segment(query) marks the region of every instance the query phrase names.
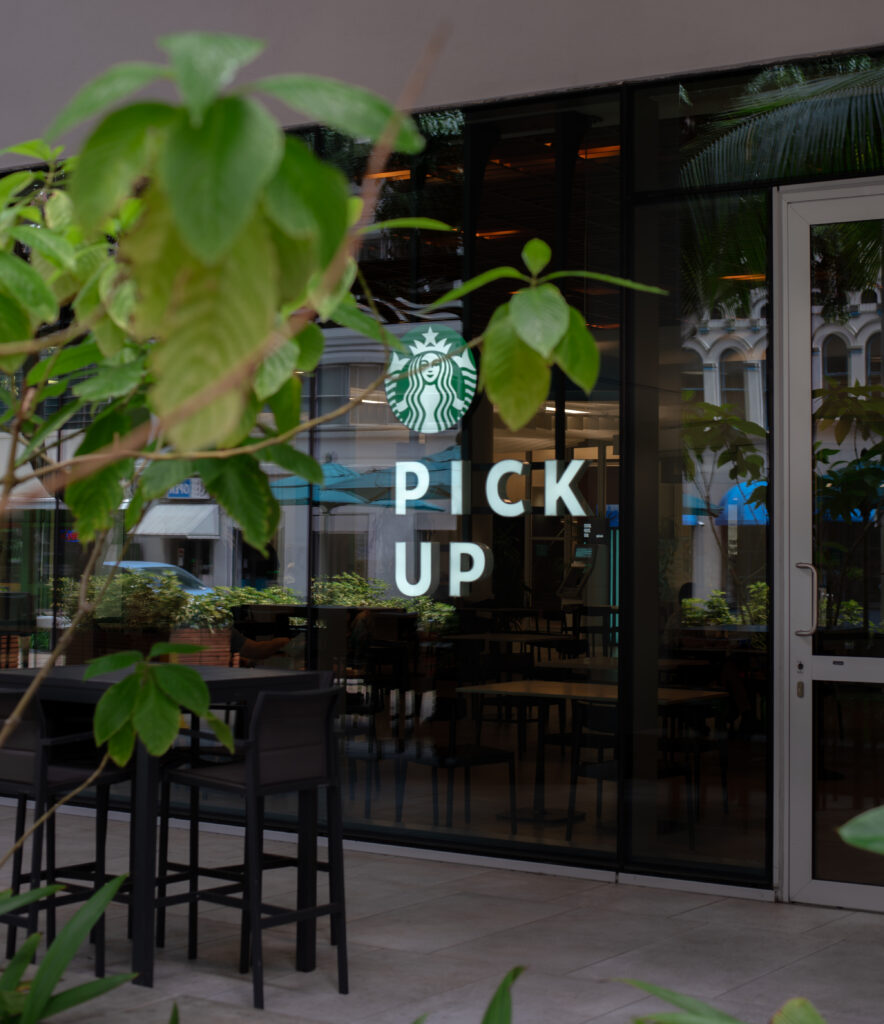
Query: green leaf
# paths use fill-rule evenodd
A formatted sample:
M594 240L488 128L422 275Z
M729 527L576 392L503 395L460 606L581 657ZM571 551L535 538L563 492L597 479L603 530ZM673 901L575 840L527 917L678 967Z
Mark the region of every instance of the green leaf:
M162 338L168 330L168 321L188 295L183 282L192 272L195 262L184 247L172 221L171 210L163 195L155 189L148 188L143 199L142 216L127 235L120 240L119 258L129 266L136 286L137 300L133 333L144 340ZM88 314L88 308L79 297L75 307L80 318ZM100 270L96 274L95 301L98 301L97 284L101 276ZM81 295L88 290L86 285Z
M549 396L550 371L543 357L520 339L511 322L506 307L499 307L484 334L480 372L480 380L490 401L494 403L500 416L509 429L514 430L524 426Z
M43 1012L44 1018L58 1013L94 999L132 980L137 977L137 973L127 973L98 978L72 987L54 995L48 1002Z
M346 179L339 170L319 158L299 139L287 135L282 159L264 194L264 204L268 217L279 229L292 238L317 238L320 268L324 269L340 247L348 227L348 210L349 188Z
M11 236L45 258L58 267L73 271L76 267L76 254L74 248L64 237L45 228L40 228L27 225L18 225L10 231Z
M277 528L279 516L279 506L271 491L267 477L261 470L258 461L249 455L239 455L223 460L198 460L197 467L208 491L239 525L248 544L263 551Z
M47 137L54 137L66 131L82 121L99 113L157 79L170 77L170 70L161 65L145 62L130 62L114 65L83 87L63 109L47 131Z
M83 678L90 679L96 676L126 668L144 660L143 654L135 650L127 650L113 653L91 660L84 671Z
M147 413L141 408L125 407L115 404L101 411L93 420L87 429L76 452L77 456L94 452L112 443L119 437L123 436L147 419Z
M77 276L82 283L88 281L109 259L107 242L100 242L86 247L77 251Z
M530 284L530 278L514 268L510 267L497 267L482 273L446 293L425 308L429 310L445 305L470 293L488 284L501 279L514 279Z
M29 313L34 323L54 321L58 314L58 306L52 291L39 274L25 260L6 252L0 252L0 290L19 304Z
M238 236L235 246L217 266L207 267L195 264L182 268L181 277L186 279L186 294L165 311L165 321L148 358L155 383L148 397L155 412L165 418L253 353L264 341L272 327L276 303L274 254L263 222L256 220ZM167 428L172 443L183 449L201 448L217 443L237 428L246 405L249 378L244 373L238 388L230 388L188 418ZM142 269L145 275L152 274L149 264Z
M59 190L54 190L46 201L44 208L44 214L47 227L54 230L63 230L71 224L73 217L73 204L67 193Z
M688 1012L684 1014L672 1014L656 1012L642 1019L650 1022L655 1021L671 1024L745 1024L740 1020L722 1012L699 1000L650 983L629 979L620 979L628 984L645 991Z
M549 357L569 327L569 307L556 286L545 284L518 291L511 299L509 305L510 321L522 340L545 358Z
M169 750L178 734L180 725L180 717L178 705L167 697L165 693L151 676L157 666L149 665L146 670L150 673L140 689L133 716L133 724L138 736L149 753L154 756L161 756Z
M23 156L37 160L43 163L51 163L60 151L60 147L51 147L45 140L37 138L19 143L0 149L0 153L8 153Z
M103 357L110 358L116 356L125 348L127 337L126 333L115 323L108 316L104 316L93 325L92 334L96 341Z
M230 84L241 67L253 61L264 50L264 44L259 40L227 33L183 32L158 38L158 45L169 55L181 96L195 126L200 124L206 109L224 87Z
M140 477L138 487L145 500L151 500L164 496L173 487L182 481L194 475L194 469L193 462L189 460L170 459L153 461L146 466Z
M31 334L30 325L26 313L18 303L4 295L0 294L0 369L7 373L13 373L25 359L25 354L2 356L2 343L28 340Z
M63 380L59 380L43 386L40 391L41 400L44 400L64 394L67 388L67 381Z
M839 835L848 844L861 849L880 854L884 854L884 806L879 806L866 811L852 818L837 829Z
M102 274L99 281L99 293L111 320L124 332L128 332L132 329L137 302L137 294L134 281L130 279L120 280L120 266L110 262Z
M294 309L300 309L305 303L308 283L318 268L318 238L293 239L278 229L275 225L268 221L271 241L274 247L279 270L279 298L282 303L291 304Z
M130 362L117 366L102 366L95 375L75 385L73 391L76 396L88 401L100 401L128 394L140 384L144 378L146 357L140 357Z
M72 959L125 880L125 876L121 876L105 884L85 902L59 932L47 951L31 983L29 997L21 1017L21 1024L35 1024L45 1016L45 1010L55 988Z
M100 352L97 345L94 341L85 341L75 344L70 344L52 354L49 358L41 360L29 372L26 379L29 385L40 384L51 377L71 374L90 366L100 361Z
M265 78L253 83L253 88L275 98L312 119L357 139L368 138L375 142L383 135L394 117L397 123L392 149L409 154L420 153L424 147L424 141L412 118L397 112L384 98L366 90L326 77L304 74L290 74Z
M388 330L382 323L358 309L353 293L347 292L337 307L332 311L330 319L382 344L398 351L402 351L402 345L399 339Z
M235 744L233 734L228 724L221 720L214 713L210 712L206 716L206 721L217 739L230 753L234 753L235 749Z
M289 237L298 238L318 236L319 226L311 203L304 194L303 181L314 175L321 175L324 168L329 168L303 142L292 136L286 136L283 157L273 177L268 183L263 200L266 212L271 221Z
M288 339L284 344L273 351L259 366L254 379L253 386L256 397L262 402L278 391L292 376L298 363L299 349L297 342Z
M772 1017L770 1024L826 1024L825 1020L812 1004L806 999L798 997L789 999Z
M276 444L261 450L260 455L263 460L271 462L308 481L320 485L324 483L324 477L322 467L314 458L285 444Z
M12 202L14 198L26 189L35 180L36 176L32 171L19 171L0 178L0 209L4 209Z
M667 295L668 291L659 287L643 284L619 277L595 272L574 270L556 272L545 276L541 281L546 282L558 279L573 277L597 281L623 287L636 291L660 295Z
M100 746L111 739L131 721L141 688L137 673L133 673L115 684L103 694L96 706L93 722L93 728L96 745ZM139 652L138 660L143 661L143 656Z
M172 1011L170 1017L168 1024L179 1024L179 1015L177 1003L173 1003Z
M39 900L52 893L62 890L64 886L60 884L53 885L16 894L12 894L9 889L4 890L0 896L0 913L5 914L14 912Z
M361 195L351 195L348 199L348 228L352 229L357 225L362 215L365 205L364 200Z
M482 1019L482 1024L510 1024L512 1017L511 989L514 982L523 971L523 967L515 967L507 973L494 995Z
M594 337L585 325L582 314L573 307L569 307L569 320L568 329L553 354L554 361L571 380L589 394L595 386L600 368L600 355Z
M329 320L349 292L357 275L357 266L354 259L348 258L343 271L337 280L327 280L324 274L314 274L312 279L308 286L308 301L316 311L320 319Z
M252 101L237 96L214 101L198 128L183 118L171 130L159 167L161 185L169 199L175 223L185 244L203 264L215 264L227 253L253 213L260 191L274 173L282 156L283 138L278 126L264 109Z
M9 992L14 991L21 981L25 971L33 959L42 937L40 933L36 932L26 938L6 967L0 977L0 992ZM35 899L45 895L45 891L36 891ZM6 912L5 906L2 911Z
M81 541L92 541L99 531L110 528L113 524L115 514L124 496L121 480L131 476L133 460L122 460L110 464L68 485L65 490L65 501L75 517L75 526Z
M152 664L150 670L152 677L170 700L202 717L209 713L209 691L205 682L196 670L185 665L173 664Z
M18 1021L23 1010L27 999L27 995L24 991L8 992L0 992L0 1019L13 1021Z
M136 735L131 722L127 722L115 733L109 739L107 743L108 752L112 760L119 766L125 766L130 760L134 751Z
M545 242L538 238L533 238L526 243L521 254L523 262L533 277L537 277L549 263L552 254L549 245Z
M87 231L98 229L131 194L137 181L149 170L147 158L152 134L169 126L176 117L175 108L163 103L137 103L113 112L100 122L83 145L77 165L71 177L70 195L80 220Z
M318 366L324 351L324 335L320 328L314 323L308 323L295 337L299 346L300 352L298 368L306 373L311 373Z
M359 229L362 234L370 233L381 230L410 229L446 231L450 232L456 230L451 226L436 219L424 217L403 217L390 219L365 225Z
M268 398L268 404L274 416L277 431L281 433L291 430L299 425L301 413L301 399L302 385L299 377L293 377L288 381L273 395Z

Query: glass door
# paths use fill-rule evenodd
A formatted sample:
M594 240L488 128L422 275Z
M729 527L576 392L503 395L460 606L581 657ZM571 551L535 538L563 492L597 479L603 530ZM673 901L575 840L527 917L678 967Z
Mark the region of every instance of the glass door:
M790 899L884 910L884 858L847 847L835 830L858 813L884 802L884 574L884 378L882 374L882 239L884 235L884 181L781 190L778 195L780 236L786 261L781 308L781 493L776 497L782 529L783 625L788 632L785 707L788 757L784 773L787 815L785 831L785 887Z

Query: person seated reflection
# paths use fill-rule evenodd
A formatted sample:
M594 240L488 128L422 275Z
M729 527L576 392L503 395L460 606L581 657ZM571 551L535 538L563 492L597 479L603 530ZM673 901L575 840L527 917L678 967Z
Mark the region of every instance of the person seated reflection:
M281 653L290 644L290 637L276 637L265 640L258 640L247 637L236 629L231 628L231 653L240 655L240 666L246 667L259 661L263 661Z

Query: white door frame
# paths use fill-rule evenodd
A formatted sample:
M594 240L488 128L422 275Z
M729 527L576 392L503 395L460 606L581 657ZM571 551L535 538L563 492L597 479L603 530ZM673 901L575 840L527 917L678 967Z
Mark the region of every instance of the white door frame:
M774 718L777 755L774 768L774 882L781 899L884 911L884 887L812 880L812 678L862 682L884 672L884 661L878 659L813 657L811 637L795 635L797 630L810 628L813 611L813 588L810 572L795 564L811 562L812 512L808 489L811 460L811 394L810 225L884 218L884 177L778 188L773 193L773 266L778 270L774 297L773 366L774 446L774 594Z

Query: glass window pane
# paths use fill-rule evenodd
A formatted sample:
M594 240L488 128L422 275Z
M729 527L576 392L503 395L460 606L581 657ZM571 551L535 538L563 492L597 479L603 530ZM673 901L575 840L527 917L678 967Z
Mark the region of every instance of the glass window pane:
M642 207L639 213L634 278L669 289L664 300L636 295L635 387L643 399L635 403L633 482L635 524L634 627L631 648L635 683L632 718L634 795L630 811L630 848L626 858L637 864L728 866L761 878L766 870L767 782L770 730L770 704L767 464L767 321L760 313L767 301L766 196L748 195ZM698 362L709 368L706 388L685 389L684 380L698 380Z
M636 90L634 131L637 149L635 180L636 189L700 188L738 182L786 181L798 178L880 173L883 161L878 138L879 113L877 109L882 57L848 54L770 66L757 70L654 84Z

